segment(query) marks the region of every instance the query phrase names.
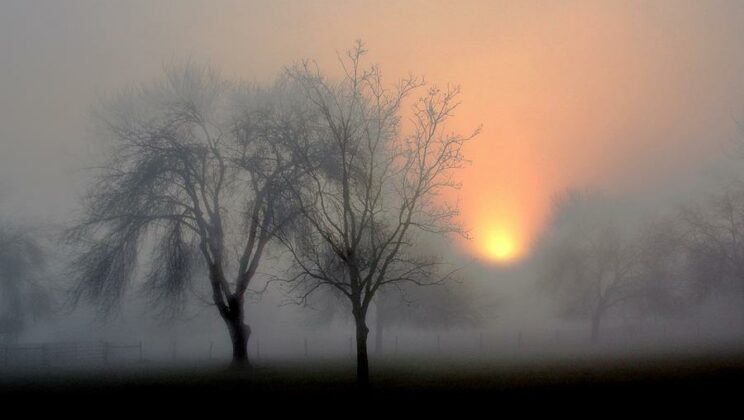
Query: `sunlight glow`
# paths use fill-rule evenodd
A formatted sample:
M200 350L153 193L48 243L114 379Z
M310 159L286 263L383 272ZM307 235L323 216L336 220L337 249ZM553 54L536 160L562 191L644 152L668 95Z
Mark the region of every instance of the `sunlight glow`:
M488 257L496 261L503 262L507 262L515 259L518 255L518 248L516 240L513 236L502 230L497 230L491 232L485 239L485 251Z

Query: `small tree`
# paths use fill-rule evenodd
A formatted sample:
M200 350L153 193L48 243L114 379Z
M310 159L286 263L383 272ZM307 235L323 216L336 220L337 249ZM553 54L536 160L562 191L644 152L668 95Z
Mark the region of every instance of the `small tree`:
M590 320L591 342L599 341L601 321L608 311L620 303L637 295L639 283L638 278L639 249L633 239L629 237L627 227L623 227L614 215L615 210L610 201L598 194L570 191L556 199L553 217L553 225L542 246L543 282L557 294L566 315L584 317Z
M443 189L457 186L450 174L465 163L461 147L476 134L463 136L445 131L444 125L458 106L458 89L441 90L432 88L414 104L411 114L411 134L401 136L400 121L404 100L424 83L415 77L402 79L390 89L384 87L379 69L375 66L365 69L360 65L365 48L359 42L341 61L343 75L339 81L330 81L314 66L306 62L288 69L288 76L296 84L319 119L315 132L310 140L295 147L308 182L293 185L292 192L298 205L302 227L299 234L283 234L283 240L293 259L293 273L288 280L292 291L299 292L302 299L321 287L333 287L349 300L356 330L358 383L362 386L368 385L369 372L367 349L368 326L366 320L369 306L380 289L396 283L431 284L443 280L432 275L439 261L417 255L411 250L422 232L441 234L461 231L453 220L457 209L443 205L438 196Z
M235 86L223 80L213 71L187 66L166 70L164 81L125 92L99 109L103 132L111 140L109 157L97 175L86 197L84 218L68 235L84 248L72 267L77 279L74 295L76 301L82 298L98 301L107 309L114 307L133 278L141 251L150 247L152 258L142 263L148 267L142 284L155 304L182 305L189 285L196 277L204 277L211 290L211 299L225 323L232 341L234 366L248 366L247 347L250 330L244 319L244 297L276 228L290 217L287 197L283 197L283 183L291 179L294 167L283 147L302 120L290 110L280 111L281 103L270 90Z

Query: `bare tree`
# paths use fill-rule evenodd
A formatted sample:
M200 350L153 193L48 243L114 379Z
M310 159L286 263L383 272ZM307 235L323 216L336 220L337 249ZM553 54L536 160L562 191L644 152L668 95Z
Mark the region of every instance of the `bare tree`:
M601 322L610 309L622 302L637 295L639 283L638 273L639 249L634 238L629 237L627 226L621 226L619 220L613 216L613 209L610 201L598 194L569 191L556 199L552 227L541 248L544 269L543 280L558 296L565 314L569 316L587 317L590 321L592 342L599 341Z
M443 189L457 186L450 173L464 165L462 146L478 132L465 136L446 131L444 125L458 106L458 88L443 90L432 88L413 105L410 116L411 134L402 135L400 126L403 103L412 92L423 86L423 81L414 77L403 78L390 88L384 86L379 67L362 68L361 60L366 51L360 42L340 59L342 76L338 81L329 80L311 63L305 62L288 69L287 75L296 84L320 120L311 139L295 147L308 182L293 185L292 192L297 202L303 226L295 235L282 235L293 261L293 273L288 280L291 291L299 293L301 301L320 287L333 287L348 299L356 328L358 384L365 387L369 379L367 347L367 313L371 302L381 288L403 282L422 285L440 282L442 278L432 275L440 261L415 254L413 246L426 233L443 234L462 231L453 221L458 209L444 205L438 196Z
M675 217L665 217L656 219L645 225L639 238L639 282L638 299L634 299L635 309L643 316L668 317L682 314L690 309L699 297L696 282L696 264L699 264L694 249L691 245L684 225Z
M43 285L48 256L35 232L27 227L10 222L5 221L0 224L0 336L7 341L12 340L21 333L28 323L36 320L40 317L51 312L53 306L51 296L44 284Z
M686 242L694 259L697 284L700 293L706 294L718 289L724 290L733 288L744 294L744 234L744 193L740 186L735 188L727 188L719 193L710 195L708 199L700 204L686 207L681 214L686 231Z
M233 346L233 366L248 366L247 345L251 330L245 322L244 307L246 291L256 276L260 261L276 227L291 217L287 197L283 197L283 183L291 178L296 165L289 161L283 145L298 130L293 127L302 121L291 109L283 109L270 90L232 85L212 71L191 66L167 69L163 82L127 91L102 106L98 112L104 135L110 138L110 154L86 197L84 217L68 236L84 247L72 267L78 281L74 289L75 302L81 298L98 301L105 308L115 307L132 281L143 249L148 249L152 258L141 263L148 267L142 285L155 304L182 305L193 280L198 277L208 282L212 301L227 327Z

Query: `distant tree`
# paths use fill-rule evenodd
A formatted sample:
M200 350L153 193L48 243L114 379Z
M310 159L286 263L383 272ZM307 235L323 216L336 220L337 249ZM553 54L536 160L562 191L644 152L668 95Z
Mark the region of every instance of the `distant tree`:
M302 132L303 117L290 107L283 107L282 95L275 95L275 89L236 86L220 78L215 72L193 66L168 69L162 82L126 91L99 108L98 115L111 153L99 171L85 199L83 219L67 235L83 248L72 266L77 281L73 291L75 300L86 299L98 302L107 310L116 306L135 276L135 268L140 262L148 268L141 284L155 305L182 306L189 286L198 277L208 283L212 301L226 325L232 342L232 358L234 366L248 366L247 350L250 328L245 322L244 307L245 296L275 229L291 217L290 201L283 184L292 179L296 166L288 158L285 145L295 133ZM139 262L139 257L150 253L151 259Z
M376 298L374 303L375 337L374 347L376 355L382 355L384 351L384 333L387 329L397 326L404 326L423 329L463 327L472 327L480 324L483 320L483 316L477 304L462 283L453 282L424 288L404 286L403 290L383 289Z
M293 259L293 273L288 280L292 290L304 298L322 287L332 287L348 299L356 328L358 384L363 387L368 384L367 315L370 305L381 288L403 282L421 285L441 282L442 278L432 274L439 265L438 260L416 254L412 248L421 238L416 233L425 232L440 234L461 231L453 221L458 209L445 206L438 196L443 189L457 187L450 174L465 163L461 147L476 134L464 136L446 131L444 125L458 106L458 89L441 90L432 88L414 104L410 117L412 133L401 135L400 122L404 100L424 84L415 77L404 78L389 89L383 85L381 73L377 67L362 68L361 60L366 51L360 42L341 61L342 77L337 81L328 80L317 68L307 62L291 67L287 75L298 87L314 112L321 117L311 142L299 144L297 148L308 182L294 185L292 191L298 204L304 230L293 235L284 235L283 240Z
M601 321L611 309L630 298L637 296L639 288L639 249L627 226L621 225L610 200L597 193L569 191L556 198L553 216L553 222L541 248L542 265L545 270L542 275L544 284L555 292L565 315L590 319L591 342L599 341Z
M655 219L644 227L638 239L639 253L639 263L638 272L639 280L637 298L633 300L633 307L643 316L663 317L678 316L685 313L695 304L699 297L696 284L695 266L697 262L695 252L691 247L683 224L673 217Z
M695 276L698 293L706 295L716 291L734 291L744 296L744 235L744 189L736 188L726 188L720 192L709 195L708 199L687 207L682 212L681 220L686 231L686 239L691 255L693 265L691 269Z
M0 223L0 336L7 341L13 340L28 324L51 312L52 308L52 298L44 283L47 261L48 257L37 235L30 229L24 226L5 221Z

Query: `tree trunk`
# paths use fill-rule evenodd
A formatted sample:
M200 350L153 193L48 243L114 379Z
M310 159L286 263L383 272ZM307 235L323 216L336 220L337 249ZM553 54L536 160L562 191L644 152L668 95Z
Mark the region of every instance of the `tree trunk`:
M369 384L369 366L367 348L367 339L369 330L366 324L366 322L363 316L355 316L356 330L357 354L357 385L362 389L368 388Z
M231 368L247 369L251 367L248 357L247 347L249 338L251 334L251 330L249 326L244 323L244 314L242 306L242 302L236 301L231 304L228 316L224 319L227 325L232 344L232 357Z

